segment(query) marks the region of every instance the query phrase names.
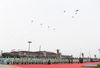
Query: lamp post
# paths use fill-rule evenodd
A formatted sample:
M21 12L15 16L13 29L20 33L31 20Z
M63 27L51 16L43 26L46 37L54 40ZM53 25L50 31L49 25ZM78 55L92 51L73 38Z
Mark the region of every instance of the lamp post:
M28 42L29 44L28 51L30 51L30 44L33 42L29 41Z
M29 54L30 48L30 44L33 42L29 41L28 40L29 45L28 50L28 55L31 55Z
M82 55L82 58L84 58L84 53L80 54Z
M99 51L100 53L100 49L98 49Z
M98 50L100 54L100 49L98 49Z

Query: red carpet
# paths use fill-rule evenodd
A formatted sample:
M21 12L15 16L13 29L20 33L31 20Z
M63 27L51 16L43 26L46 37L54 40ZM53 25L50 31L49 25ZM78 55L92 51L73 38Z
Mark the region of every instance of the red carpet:
M100 63L85 63L79 64L75 63L73 64L57 64L45 65L37 65L39 64L35 65L36 64L32 65L11 65L9 66L14 66L16 68L90 68L88 67L82 67L80 66L91 64L100 64Z

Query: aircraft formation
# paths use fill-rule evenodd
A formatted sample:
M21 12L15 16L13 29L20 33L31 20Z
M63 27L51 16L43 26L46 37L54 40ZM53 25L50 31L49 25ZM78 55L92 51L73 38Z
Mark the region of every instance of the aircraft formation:
M45 24L47 28L55 31L56 29L57 28L50 25L42 23L39 23L39 25L41 28L45 28L44 27ZM79 11L77 8L76 11L75 9L71 17L72 19L76 17L78 15ZM32 18L31 21L32 24L36 23L35 20L35 18ZM67 11L65 10L62 12L67 13Z

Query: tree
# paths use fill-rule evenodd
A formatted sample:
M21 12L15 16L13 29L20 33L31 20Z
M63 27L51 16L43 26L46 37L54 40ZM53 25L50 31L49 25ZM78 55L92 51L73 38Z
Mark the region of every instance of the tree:
M21 57L17 54L14 55L9 53L4 53L3 52L2 57L7 58L7 57L14 58L15 57L19 58Z

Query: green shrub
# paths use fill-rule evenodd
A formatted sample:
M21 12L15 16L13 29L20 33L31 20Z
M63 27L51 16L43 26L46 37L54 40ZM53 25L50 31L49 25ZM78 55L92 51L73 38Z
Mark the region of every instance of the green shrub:
M98 64L97 67L100 67L100 64Z

